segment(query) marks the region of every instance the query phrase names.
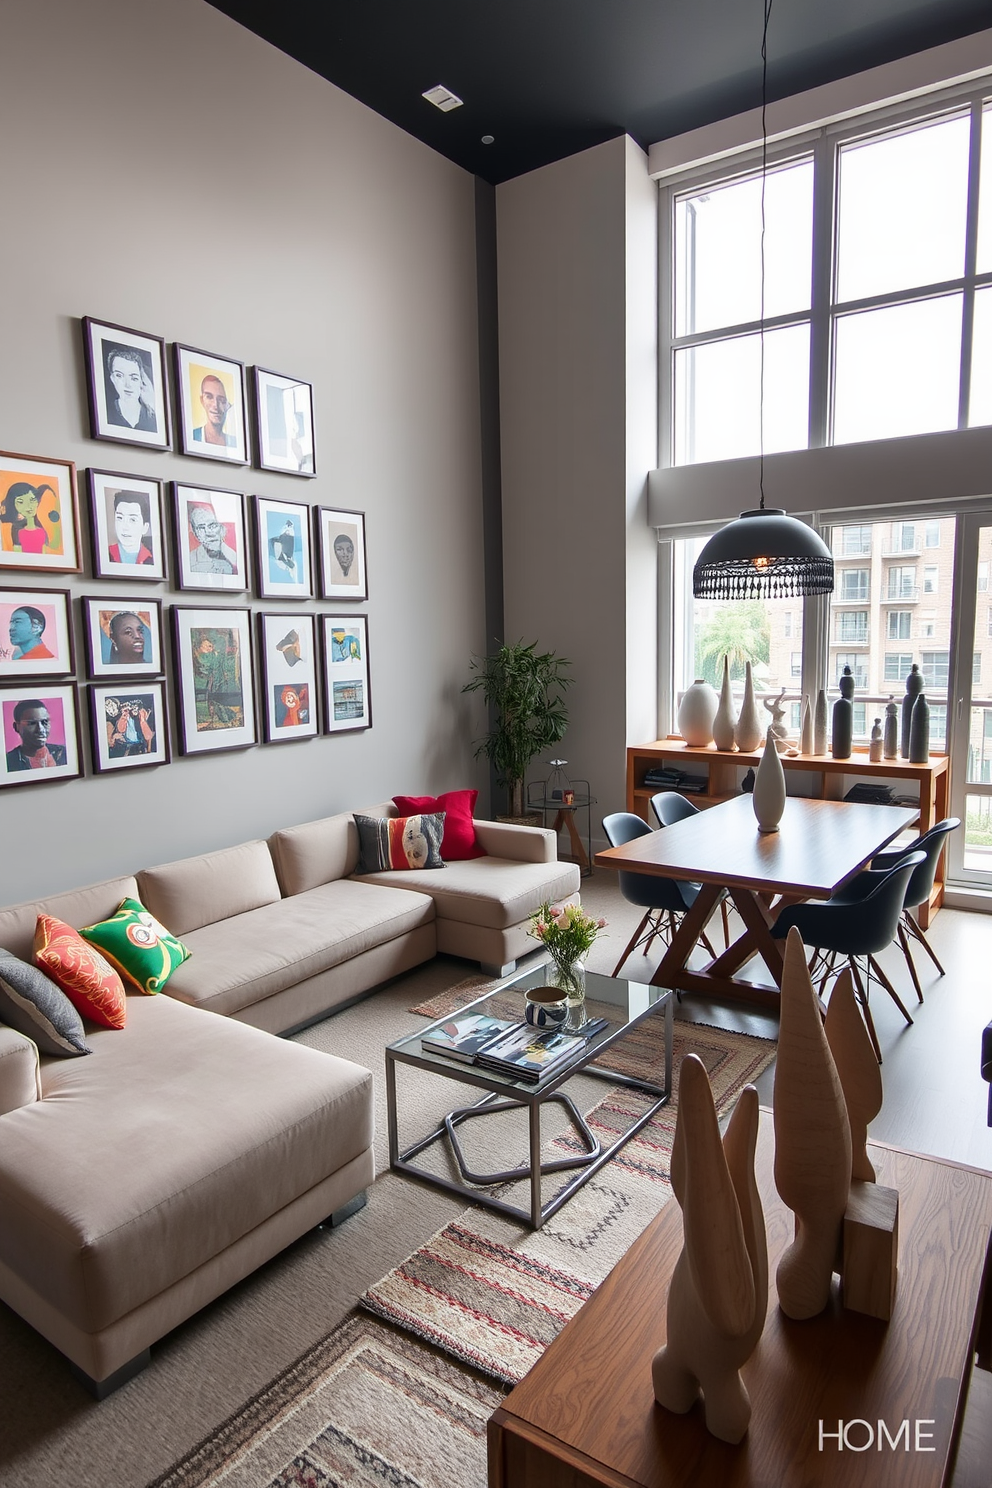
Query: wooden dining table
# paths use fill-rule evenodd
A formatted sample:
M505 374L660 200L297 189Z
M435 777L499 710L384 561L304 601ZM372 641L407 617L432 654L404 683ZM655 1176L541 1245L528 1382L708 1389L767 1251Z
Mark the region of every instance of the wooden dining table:
M782 907L809 899L828 900L919 816L914 808L789 797L778 832L759 833L750 795L744 793L686 819L596 854L595 865L702 884L701 891L677 928L650 984L777 1008L782 977L784 943L771 937L770 928ZM690 967L689 959L722 894L726 890L742 921L743 931L729 947L703 965ZM765 965L773 983L751 980L739 974L756 956Z

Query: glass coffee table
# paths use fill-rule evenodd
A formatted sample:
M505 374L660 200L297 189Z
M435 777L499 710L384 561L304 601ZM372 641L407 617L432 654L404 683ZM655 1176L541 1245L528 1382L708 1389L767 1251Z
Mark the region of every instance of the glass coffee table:
M389 1045L385 1050L389 1159L391 1168L539 1228L670 1100L672 1075L672 1033L674 993L668 989L586 972L586 1000L589 1016L608 1018L607 1026L591 1037L566 1066L533 1083L423 1049L420 1040L427 1031L449 1020L451 1013ZM410 1065L484 1092L474 1103L453 1108L434 1129L401 1151L399 1147L397 1073L397 1065ZM656 1098L610 1146L602 1146L563 1087L580 1072L639 1089ZM472 1119L518 1108L528 1112L529 1153L526 1162L497 1172L478 1173L468 1165L457 1128ZM632 1075L610 1068L610 1050L648 1017L662 1020L659 1078ZM546 962L507 977L457 1013L473 1012L523 1019L525 990L546 984ZM586 1150L579 1155L541 1161L541 1107L553 1101L562 1105ZM447 1143L458 1170L457 1178L434 1172L414 1160L437 1143ZM485 1189L524 1180L530 1183L530 1206L526 1209ZM575 1169L574 1174L543 1203L542 1175ZM405 1121L412 1113L404 1108Z

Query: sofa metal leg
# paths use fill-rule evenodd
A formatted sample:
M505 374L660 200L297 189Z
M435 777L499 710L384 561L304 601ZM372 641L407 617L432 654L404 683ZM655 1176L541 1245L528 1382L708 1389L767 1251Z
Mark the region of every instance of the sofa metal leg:
M511 975L516 968L516 960L502 965L480 962L480 969L483 974L495 979L499 979Z
M151 1361L150 1348L146 1348L104 1379L95 1380L71 1360L67 1360L71 1374L96 1400L101 1401L107 1397L143 1370Z
M352 1199L335 1211L324 1220L320 1225L333 1228L339 1226L346 1220L365 1206L367 1202L367 1191L362 1191Z

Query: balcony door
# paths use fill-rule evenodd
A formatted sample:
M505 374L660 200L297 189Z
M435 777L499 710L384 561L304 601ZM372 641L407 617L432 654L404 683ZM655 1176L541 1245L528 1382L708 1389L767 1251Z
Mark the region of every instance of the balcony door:
M948 877L959 882L992 889L992 589L989 584L992 567L992 510L959 516L954 632L964 643L956 646L953 667L953 726L950 732L951 812L962 819L963 829L951 835L949 843Z

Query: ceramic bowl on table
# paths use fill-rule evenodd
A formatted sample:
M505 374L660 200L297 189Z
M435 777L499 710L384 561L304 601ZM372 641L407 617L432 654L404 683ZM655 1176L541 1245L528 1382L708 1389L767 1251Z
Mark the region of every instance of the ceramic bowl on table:
M565 1025L568 1015L568 1002L561 989L544 986L530 989L525 992L525 1021L536 1028L559 1028Z

